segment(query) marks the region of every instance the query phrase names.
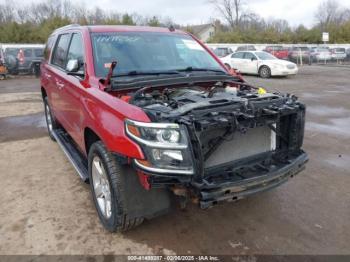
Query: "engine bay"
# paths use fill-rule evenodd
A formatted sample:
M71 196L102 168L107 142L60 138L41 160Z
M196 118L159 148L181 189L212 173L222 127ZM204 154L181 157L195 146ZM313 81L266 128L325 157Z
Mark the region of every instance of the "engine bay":
M253 87L247 88L239 88L221 81L208 85L193 85L162 87L144 87L129 95L128 103L132 104L143 109L153 123L175 123L186 127L189 141L191 145L192 157L194 161L195 174L199 180L207 176L216 176L216 174L212 175L210 170L219 166L225 167L228 163L232 163L263 154L269 153L273 154L273 158L282 161L300 153L303 140L305 116L305 105L299 102L297 97L289 94L271 93ZM218 173L222 174L222 168Z

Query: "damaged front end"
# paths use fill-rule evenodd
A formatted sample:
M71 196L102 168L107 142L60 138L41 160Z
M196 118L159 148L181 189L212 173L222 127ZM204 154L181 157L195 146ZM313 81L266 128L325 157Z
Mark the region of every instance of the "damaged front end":
M126 120L126 133L134 140L140 144L147 159L134 161L135 168L147 176L147 182L153 187L183 188L197 199L202 208L208 208L222 201L231 201L240 199L249 195L276 187L303 170L308 159L306 153L301 149L303 142L305 118L305 107L294 95L282 95L278 93L267 93L259 94L253 87L235 86L225 81L218 81L210 85L190 84L183 87L165 88L145 88L134 94L129 102L142 108L151 119L152 123L141 123L130 120Z

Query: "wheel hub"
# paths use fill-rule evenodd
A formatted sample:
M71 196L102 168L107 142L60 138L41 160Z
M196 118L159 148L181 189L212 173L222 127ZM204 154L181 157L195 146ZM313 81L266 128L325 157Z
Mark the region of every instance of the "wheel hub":
M98 207L102 214L106 219L110 218L112 214L111 207L111 192L109 183L106 172L104 168L101 160L100 157L96 156L93 158L92 165L92 180L94 191L95 196L98 204Z

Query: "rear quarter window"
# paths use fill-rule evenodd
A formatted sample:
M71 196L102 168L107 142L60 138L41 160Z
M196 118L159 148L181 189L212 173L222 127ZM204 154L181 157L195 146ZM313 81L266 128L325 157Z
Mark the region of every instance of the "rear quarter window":
M45 48L43 51L43 55L46 61L47 60L48 60L50 56L54 42L55 38L54 36L50 36L47 41Z

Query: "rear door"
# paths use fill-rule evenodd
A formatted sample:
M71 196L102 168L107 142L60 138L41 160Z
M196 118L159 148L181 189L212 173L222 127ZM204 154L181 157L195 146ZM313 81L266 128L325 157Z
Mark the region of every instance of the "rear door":
M68 47L70 42L71 34L67 33L58 35L57 39L52 55L50 63L47 67L45 73L50 82L50 90L51 96L49 102L50 102L55 115L55 116L65 129L68 129L69 125L64 116L66 109L66 102L63 98L62 94L62 90L65 85L65 79L66 75L65 70L66 62Z

